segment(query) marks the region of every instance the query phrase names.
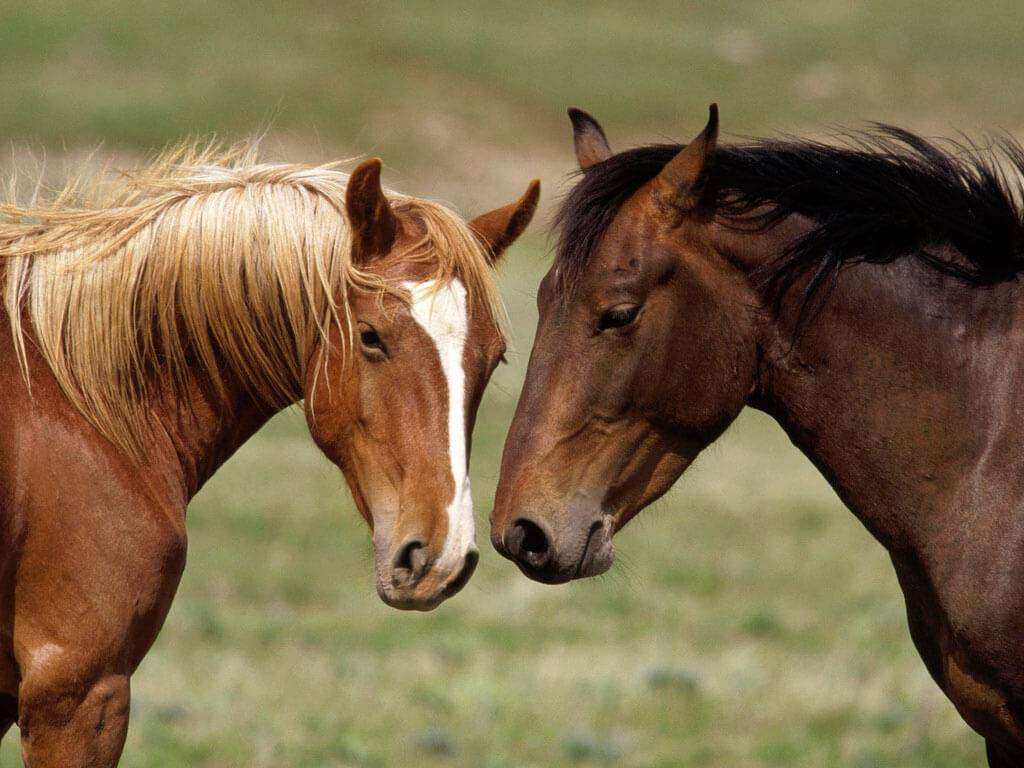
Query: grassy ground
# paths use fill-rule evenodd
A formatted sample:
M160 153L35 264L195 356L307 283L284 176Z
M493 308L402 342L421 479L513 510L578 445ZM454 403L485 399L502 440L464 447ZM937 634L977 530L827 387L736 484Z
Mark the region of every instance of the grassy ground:
M982 747L928 678L908 639L899 591L885 556L771 422L749 413L703 457L672 494L619 535L619 565L600 580L554 588L528 582L483 544L483 562L466 591L428 616L388 610L373 593L367 529L353 511L340 477L313 449L300 416L286 412L260 433L206 488L190 509L190 564L165 630L134 680L133 721L124 766L508 766L980 766ZM379 152L389 163L390 182L405 191L450 199L468 214L500 203L542 175L549 205L571 163L563 107L576 102L604 120L614 142L687 136L699 128L710 100L721 102L725 129L739 134L813 130L876 118L937 132L983 127L1024 128L1024 91L1019 81L1022 14L1017 3L835 2L593 3L493 2L486 11L453 3L179 2L171 15L156 1L74 3L24 0L0 6L0 137L75 156L99 140L118 153L145 152L188 133L218 132L230 139L271 125L270 148L295 160ZM512 256L501 282L514 320L514 351L489 390L478 424L472 470L482 532L535 318L532 293L546 262L540 228ZM18 765L16 733L0 748L0 766Z

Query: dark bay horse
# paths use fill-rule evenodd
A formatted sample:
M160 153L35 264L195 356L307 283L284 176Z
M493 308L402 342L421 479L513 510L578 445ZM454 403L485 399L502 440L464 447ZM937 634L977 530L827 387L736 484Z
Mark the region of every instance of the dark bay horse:
M582 178L562 205L558 253L538 292L540 320L518 409L508 435L492 522L492 543L533 579L554 583L601 573L613 563L612 535L671 486L692 461L749 405L771 414L890 554L906 600L911 635L931 674L968 723L986 739L990 766L1024 766L1024 292L1017 277L1024 268L1024 224L1021 207L1024 149L1009 140L990 150L940 146L899 129L882 127L839 147L794 139L718 147L716 107L704 132L687 146L651 146L613 154L598 123L581 111L570 110Z
M302 398L313 439L342 470L361 513L373 530L377 589L387 604L427 610L462 588L477 562L467 463L473 423L483 389L504 351L500 307L492 277L493 262L527 225L538 201L536 181L519 201L466 223L442 205L382 190L379 159L365 162L349 176L334 167L264 164L254 154L185 149L112 184L109 195L77 203L69 193L28 209L9 204L0 209L0 255L4 258L8 331L0 342L0 726L20 725L24 761L32 768L101 768L116 765L124 743L129 713L129 679L162 626L186 560L185 506L201 486L273 413Z

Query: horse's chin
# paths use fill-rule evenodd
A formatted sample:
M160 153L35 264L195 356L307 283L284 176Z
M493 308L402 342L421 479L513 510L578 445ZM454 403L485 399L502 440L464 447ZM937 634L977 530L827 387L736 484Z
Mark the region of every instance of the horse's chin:
M400 610L426 612L434 610L449 596L440 592L432 596L424 596L413 594L405 594L399 590L378 586L378 594L382 601L390 607Z

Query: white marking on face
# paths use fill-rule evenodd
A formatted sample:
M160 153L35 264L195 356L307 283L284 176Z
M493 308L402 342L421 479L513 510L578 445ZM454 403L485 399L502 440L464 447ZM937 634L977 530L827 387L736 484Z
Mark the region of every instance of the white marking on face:
M448 529L444 546L437 562L440 567L457 568L475 544L475 527L469 477L467 471L464 352L468 331L468 317L465 288L460 281L454 279L438 289L433 280L418 283L408 282L403 285L412 295L411 313L414 320L426 331L436 346L448 390L448 419L449 456L455 494L447 507Z

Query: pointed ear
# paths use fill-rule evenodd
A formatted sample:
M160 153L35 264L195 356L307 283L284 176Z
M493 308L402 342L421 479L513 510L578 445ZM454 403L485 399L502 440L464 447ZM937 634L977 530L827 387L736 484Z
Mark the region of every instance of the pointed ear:
M350 176L346 190L345 201L346 212L352 235L352 259L354 264L362 265L388 253L393 245L398 229L398 223L380 184L381 162L380 158L372 158L359 165Z
M540 191L540 180L533 180L524 195L517 201L479 216L468 224L488 249L491 263L496 263L507 248L521 235L532 219L538 203Z
M717 104L712 103L709 108L709 120L704 130L672 159L659 174L655 181L655 194L664 202L680 211L690 211L699 204L703 183L717 144L719 120Z
M576 156L581 169L585 170L591 166L607 159L613 154L603 129L593 117L584 111L574 107L569 107L568 112L573 128L574 144Z

